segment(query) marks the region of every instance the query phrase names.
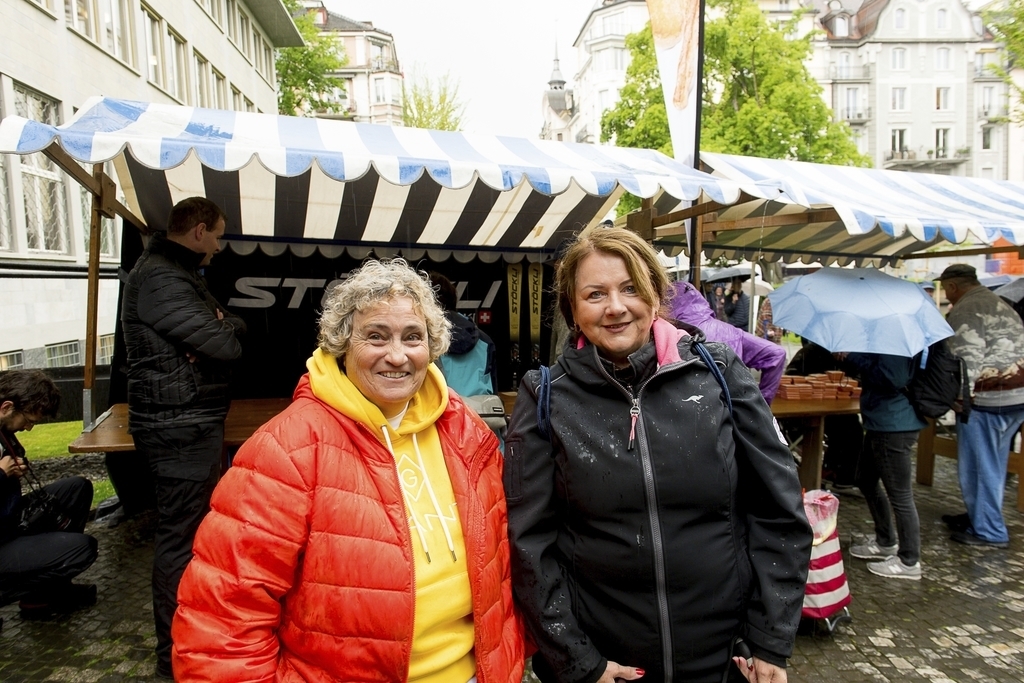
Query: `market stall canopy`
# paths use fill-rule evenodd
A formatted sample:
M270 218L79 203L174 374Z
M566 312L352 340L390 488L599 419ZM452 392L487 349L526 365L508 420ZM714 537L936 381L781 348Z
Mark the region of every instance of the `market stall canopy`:
M782 193L779 198L739 203L705 215L702 232L703 252L710 258L720 257L830 263L890 265L901 258L920 253L943 240L959 245L969 239L974 246L991 245L1001 238L1018 247L1024 243L1024 184L975 178L892 171L757 158L702 152L701 162L716 175L743 184L776 184Z
M228 214L228 238L340 245L420 247L527 253L553 249L561 239L606 216L624 191L646 199L662 192L682 202L702 198L729 205L744 196L773 197L778 189L734 182L697 171L655 151L355 123L335 120L215 110L94 97L83 106L69 124L55 127L13 116L0 123L0 152L24 154L43 150L55 142L79 163L114 161L126 205L152 227L161 228L172 204L189 195L204 195L219 203Z

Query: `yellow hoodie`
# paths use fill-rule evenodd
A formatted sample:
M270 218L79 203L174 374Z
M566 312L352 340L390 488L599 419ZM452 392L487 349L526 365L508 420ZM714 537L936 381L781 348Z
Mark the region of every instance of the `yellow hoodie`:
M471 594L463 533L452 488L435 424L448 403L448 390L441 372L434 364L429 365L424 383L412 399L397 431L392 428L378 407L365 398L339 367L335 359L318 348L307 362L311 388L315 396L351 419L367 426L393 456L406 505L413 544L415 583L415 621L408 680L412 683L465 683L476 674Z

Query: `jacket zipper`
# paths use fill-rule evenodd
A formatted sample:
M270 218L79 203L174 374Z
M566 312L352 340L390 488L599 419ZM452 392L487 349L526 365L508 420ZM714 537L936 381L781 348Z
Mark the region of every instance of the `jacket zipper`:
M658 368L649 378L638 385L635 396L631 388L624 386L610 375L599 360L598 367L608 380L622 391L630 401L630 432L628 450L633 449L638 423L640 428L639 439L639 452L644 478L649 520L651 524L657 599L663 658L664 683L673 683L673 652L667 592L664 550L653 475L653 469L640 415L640 397L645 386L665 369L679 364Z

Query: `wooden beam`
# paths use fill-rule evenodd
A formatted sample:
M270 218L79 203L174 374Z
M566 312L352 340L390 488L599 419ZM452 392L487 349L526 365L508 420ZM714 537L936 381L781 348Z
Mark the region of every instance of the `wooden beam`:
M925 252L908 254L895 257L904 260L909 260L931 258L937 258L953 256L979 255L984 254L1017 252L1024 259L1024 248L1010 245L1011 246L999 246L932 252Z
M115 214L120 216L141 230L145 231L146 223L120 202L116 198L116 192L112 191L106 192L104 186L115 188L113 181L104 172L100 178L96 178L87 171L55 142L42 152L70 175L93 195L103 197L100 209L104 216L113 218Z
M834 222L841 220L838 213L835 209L821 209L801 213L783 214L760 217L750 217L742 219L727 221L714 221L712 225L706 222L704 228L704 232L719 231L756 229L763 227L776 227L805 224Z
M687 220L688 219L711 212L720 210L729 206L712 201L695 204L691 207L653 218L652 222L653 228L658 228L669 224Z
M637 234L646 241L651 242L654 238L654 232L652 224L652 220L656 215L656 210L653 205L653 199L642 199L641 208L639 211L635 211L626 215L626 228L632 232Z

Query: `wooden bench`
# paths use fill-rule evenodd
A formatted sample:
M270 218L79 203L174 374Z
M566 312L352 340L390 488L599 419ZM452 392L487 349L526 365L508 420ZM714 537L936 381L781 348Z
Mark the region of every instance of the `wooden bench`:
M955 435L936 434L935 422L929 418L929 426L920 432L918 441L916 479L918 484L929 486L933 485L933 476L935 457L937 455L954 459L958 457L957 441ZM1011 451L1006 472L1018 475L1016 507L1018 511L1024 512L1024 484L1022 484L1024 468L1024 455L1019 451ZM1024 443L1024 426L1020 432Z

